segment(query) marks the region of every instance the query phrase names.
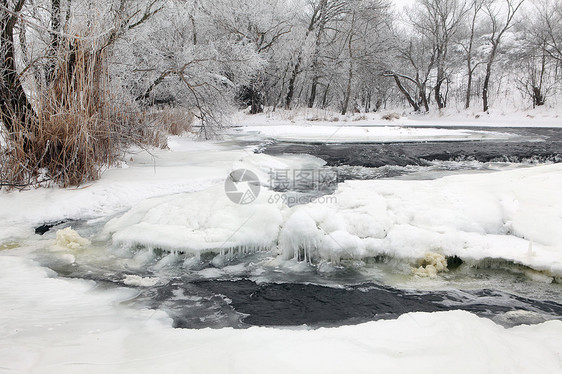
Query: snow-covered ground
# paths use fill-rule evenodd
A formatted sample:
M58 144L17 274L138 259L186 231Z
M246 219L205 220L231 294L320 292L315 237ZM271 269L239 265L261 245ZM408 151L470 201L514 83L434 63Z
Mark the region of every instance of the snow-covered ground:
M474 112L465 110L461 111L450 108L425 114L416 114L401 110L386 110L374 113L351 113L344 116L335 112L316 109L305 109L286 111L280 108L273 112L270 108L266 108L265 112L257 115L247 115L241 112L233 119L233 126L271 126L288 125L298 127L316 125L334 127L360 126L365 127L398 126L421 127L546 127L562 127L562 107L549 108L545 107L539 107L535 109L518 111L510 107L503 109L491 109L490 113Z
M137 295L132 288L101 289L92 281L63 278L37 263L37 254L59 256L72 264L74 249L54 249L52 238L35 236L33 229L40 224L67 219L84 220L97 230L81 232L95 245L108 241L107 245L133 251L136 245L193 253L228 250L269 250L279 263L305 253L308 260L323 262L383 255L397 258L409 263L429 257L438 263L441 255L456 255L469 262L496 257L528 266L532 280L551 282L562 275L562 194L562 164L543 165L493 173L468 174L424 181L395 180L351 181L340 185L328 203L300 205L291 208L271 198L275 194L263 186L257 201L244 207L233 203L224 195L223 184L229 172L243 167L254 171L263 182L269 168L288 169L322 165L322 161L311 157L277 157L253 154L250 149L226 143L202 143L179 137L170 139L170 149L130 154L126 167L109 169L100 180L77 189L41 189L0 194L0 372L196 372L274 373L411 372L430 373L449 367L460 373L556 373L562 371L562 320L506 329L467 312L408 313L396 320L371 322L355 326L309 330L305 328L277 329L256 327L245 330L185 330L172 328L170 319L161 311L131 308L124 303ZM129 277L126 284L137 285L146 280ZM395 140L401 131L390 130Z

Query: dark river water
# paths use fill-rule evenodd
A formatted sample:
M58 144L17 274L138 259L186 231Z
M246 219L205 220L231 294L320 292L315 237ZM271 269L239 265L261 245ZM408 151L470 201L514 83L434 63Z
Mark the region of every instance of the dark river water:
M469 161L476 161L484 163L493 162L530 163L562 162L562 129L550 128L470 128L471 130L504 132L517 135L517 137L501 141L489 140L445 142L427 142L348 144L312 144L277 142L270 144L263 148L262 152L272 155L291 154L306 154L318 157L326 161L328 166L358 166L372 168L378 168L388 166L430 166L435 161L450 161L454 162Z
M485 266L466 268L460 259L449 259L451 271L436 285L413 280L385 282L397 270L385 258L363 263L360 272L354 266L343 264L325 273L316 265L304 264L305 270L294 272L262 265L272 256L267 253L236 256L219 265L212 257L202 259L196 266L185 269L181 265L185 259L178 255L177 266L162 268L157 262L170 254L162 253L154 256L153 264L141 270L115 264L115 260L93 264L79 257L74 265L53 263L47 264L63 276L96 280L100 287L131 286L123 283L123 275L136 275L144 277L156 277L160 280L155 286L138 287L138 296L129 302L132 306L159 308L169 313L177 328L207 328L265 326L336 326L397 317L404 313L421 311L428 312L461 309L489 318L501 325L512 326L524 323L538 323L551 319L562 319L562 285L558 283L536 283L525 277L525 269L510 263L489 263ZM435 171L442 173L459 173L490 169L490 164L500 164L504 167L522 167L533 164L562 162L562 135L560 129L491 129L519 135L506 141L480 141L368 144L304 144L273 142L262 144L260 151L271 155L304 154L316 156L326 161L326 167L337 169L340 179L404 178L415 173L417 179L436 177ZM53 232L46 226L39 229L38 234ZM55 223L59 229L69 223ZM79 228L81 223L74 222L72 227Z

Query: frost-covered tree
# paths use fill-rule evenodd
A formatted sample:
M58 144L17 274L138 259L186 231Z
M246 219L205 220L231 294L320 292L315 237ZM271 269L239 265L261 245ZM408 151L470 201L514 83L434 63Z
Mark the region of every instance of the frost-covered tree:
M482 62L480 61L475 61L475 50L477 39L477 27L480 16L486 0L472 0L472 1L468 10L467 23L464 28L465 34L463 38L462 36L458 43L464 51L465 55L466 70L467 78L464 109L469 109L471 102L474 72Z
M545 105L548 95L554 92L559 81L558 72L562 59L559 48L562 38L562 7L560 2L553 3L549 0L541 0L536 2L532 8L526 10L525 17L528 20L517 25L516 30L523 35L522 42L518 49L519 53L511 59L513 65L518 68L516 81L518 89L526 96L532 99L533 107Z
M451 79L450 50L458 35L464 19L470 8L470 3L458 0L418 0L416 11L410 19L414 27L414 31L424 35L425 38L430 41L434 51L431 57L434 61L435 75L433 89L434 99L439 109L445 108L447 101L447 95L442 92L442 84Z
M162 105L181 106L193 111L194 115L201 120L203 135L210 136L213 128L220 127L225 120L227 109L232 107L235 95L241 86L248 85L265 64L256 47L256 43L266 43L265 36L260 38L257 31L251 33L246 29L235 23L223 13L216 14L219 8L213 7L203 1L190 2L182 1L167 1L165 5L152 21L127 38L122 38L113 57L113 74L133 96L135 100L143 105ZM228 17L235 17L237 12L231 12Z
M435 66L435 48L423 34L414 34L405 37L401 35L397 35L395 39L395 53L392 60L388 65L389 69L383 74L387 77L392 77L401 93L416 112L420 111L423 108L426 113L430 110L430 94L427 89L430 84L431 74Z
M525 0L505 0L501 5L496 1L492 1L485 4L484 10L489 19L491 30L489 38L489 42L491 46L487 59L485 76L482 90L483 110L486 113L489 109L489 88L492 75L492 68L497 57L499 47L505 34L513 25L515 16Z

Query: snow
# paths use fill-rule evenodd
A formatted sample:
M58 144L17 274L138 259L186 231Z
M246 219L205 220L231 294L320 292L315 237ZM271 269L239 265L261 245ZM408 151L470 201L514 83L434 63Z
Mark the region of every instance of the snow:
M287 142L328 143L362 143L375 142L379 143L398 142L443 141L492 140L505 140L516 137L509 134L489 131L425 128L410 128L393 126L377 127L309 125L302 124L298 125L266 126L253 126L241 128L244 133L257 133L264 137Z
M128 163L126 167L109 169L103 175L102 180L76 188L44 188L35 190L0 194L1 203L0 214L0 241L28 236L33 227L48 222L54 222L64 219L91 219L111 215L122 211L147 198L175 193L196 191L224 181L224 177L233 160L246 156L245 150L226 150L217 145L201 143L187 139L171 139L172 152L165 150L153 150L151 155L140 150L134 151L127 157ZM202 158L203 147L207 150ZM177 149L173 149L177 142Z
M111 220L104 229L105 239L112 238L115 245L132 248L142 246L198 254L205 252L220 253L227 249L250 251L268 250L279 254L282 260L296 259L315 262L370 258L382 255L414 262L427 256L428 251L443 256L457 256L466 261L476 261L490 258L508 260L543 272L551 277L562 276L562 197L559 192L562 181L562 164L555 164L486 174L450 176L434 180L388 180L350 181L340 184L332 199L324 198L325 204L298 205L290 209L279 202L272 204L271 193L264 187L257 201L249 205L237 205L227 199L220 186L193 193L176 195L144 201L122 216Z
M344 116L327 110L308 109L285 111L279 108L274 112L267 107L265 113L250 115L239 113L233 122L236 127L292 126L363 127L433 127L444 128L467 127L491 128L526 127L562 128L562 106L557 104L550 107L545 106L534 109L514 109L512 102L503 106L496 105L487 113L470 110L458 110L454 108L447 108L440 111L418 114L400 109L394 110L390 109L374 113L355 113ZM387 120L383 117L398 115L397 119Z
M0 296L3 306L0 316L0 369L6 371L47 373L98 372L124 372L147 373L159 372L266 373L340 373L344 372L369 373L376 371L392 373L434 373L436 368L453 367L457 373L523 373L536 372L553 373L561 371L560 350L562 343L562 321L551 321L536 325L523 325L508 329L466 312L414 313L406 314L395 320L386 320L336 328L306 329L249 328L245 330L223 329L186 330L171 328L171 322L162 311L130 309L118 303L134 296L134 291L127 289L97 291L93 282L60 278L17 253L7 254L0 254Z
M310 205L294 207L283 226L280 233L279 252L286 257L292 257L296 249L303 248L308 252L307 257L321 260L354 259L384 255L406 259L422 259L429 251L448 256L457 256L465 260L481 260L489 258L505 259L545 272L552 276L562 276L562 197L559 192L562 181L562 164L551 165L486 174L449 176L440 179L420 181L393 180L349 181L339 185L331 204L320 206Z
M222 185L231 171L240 168L248 168L255 172L265 184L268 179L268 173L271 168L292 169L302 167L319 167L325 162L312 156L299 160L293 157L279 158L253 153L252 150L218 143L196 141L189 138L173 137L168 142L169 150L151 150L150 154L141 150L133 150L126 158L127 164L122 167L107 170L99 181L75 188L62 189L57 187L10 193L0 192L0 243L27 237L33 234L33 228L43 224L67 219L88 220L111 216L125 211L148 198L200 191L213 186ZM225 194L217 189L217 195Z
M210 250L218 251L231 249L250 250L270 249L275 243L282 220L280 204L269 204L267 193L261 193L253 204L243 205L235 204L226 197L223 186L216 186L203 191L147 200L137 205L123 216L113 219L105 225L104 234L108 237L112 237L114 244L122 246L131 247L139 244L151 248L158 248L170 251L181 252L197 255Z
M65 243L97 246L109 239L116 250L136 251L136 245L188 253L184 266L203 252L217 252L213 266L198 273L210 278L236 270L223 267L221 252L266 250L278 258L270 262L281 270L314 262L327 272L342 259L358 259L384 255L408 265L400 268L440 278L445 256L458 256L469 264L490 259L503 259L527 266L524 273L536 282L548 283L562 275L562 164L536 166L500 172L458 175L431 180L388 180L350 181L342 184L324 203L287 207L279 200L271 201L272 194L265 183L269 169L321 168L323 161L310 156L273 157L225 143L207 143L176 137L169 139L170 150L153 150L151 155L137 150L127 156L127 165L107 170L100 180L76 189L50 188L0 194L0 371L52 373L79 372L152 372L335 373L350 372L431 373L450 366L460 373L496 373L561 372L562 321L551 321L532 326L524 325L507 329L467 312L411 313L394 320L372 322L353 326L310 330L305 326L291 329L253 328L242 330L185 330L172 328L171 319L162 311L128 307L126 301L137 296L138 291L131 288L110 289L97 287L95 282L61 277L33 261L35 251L49 257L53 236L43 238L33 234L35 225L67 219L85 220L94 227L105 224L102 230L79 235L65 228ZM426 137L503 137L503 133L432 128L446 121L403 117L393 122L369 119L345 122L342 138L357 141L359 130L389 141L422 139ZM224 195L224 182L229 172L244 167L256 172L263 184L258 200L249 205L235 205ZM303 119L286 128L297 136L324 137L328 130L334 130L344 123L321 123L310 130ZM153 287L162 280L157 276L122 275L122 283L131 287ZM66 245L56 258L72 267L80 253ZM259 131L282 137L274 121ZM401 128L426 121L428 129ZM95 255L112 257L105 249Z

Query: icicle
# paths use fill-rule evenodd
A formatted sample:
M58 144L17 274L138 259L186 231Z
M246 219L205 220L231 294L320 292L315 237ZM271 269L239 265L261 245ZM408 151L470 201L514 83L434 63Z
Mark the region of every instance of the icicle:
M533 241L531 241L533 240L529 241L528 252L528 256L531 257L535 255L533 248Z

